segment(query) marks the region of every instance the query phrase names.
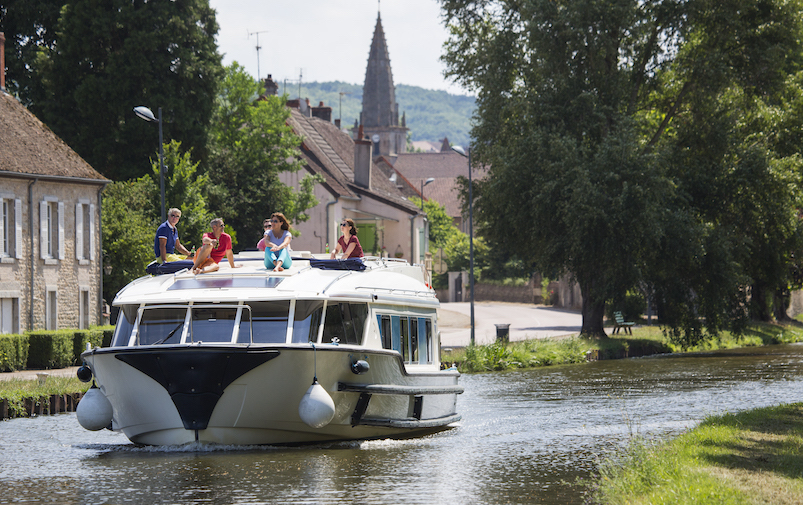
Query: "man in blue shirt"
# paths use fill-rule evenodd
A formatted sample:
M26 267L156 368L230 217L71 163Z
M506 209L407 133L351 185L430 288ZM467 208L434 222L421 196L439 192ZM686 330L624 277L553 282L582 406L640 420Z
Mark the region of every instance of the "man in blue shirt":
M156 258L162 263L176 261L185 259L191 254L180 242L178 232L176 226L181 216L181 211L176 208L171 208L168 212L167 221L161 224L157 229L154 241L154 253ZM176 249L184 255L175 254Z

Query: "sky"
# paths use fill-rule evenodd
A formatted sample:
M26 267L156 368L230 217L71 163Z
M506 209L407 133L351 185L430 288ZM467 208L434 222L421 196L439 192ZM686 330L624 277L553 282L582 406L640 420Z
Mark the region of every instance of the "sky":
M442 76L445 67L439 59L448 34L441 20L439 5L436 0L380 0L337 0L210 0L210 6L216 10L219 27L217 41L225 66L237 61L251 76L263 78L270 74L277 83L286 82L313 82L339 81L360 85L364 83L367 60L379 9L389 52L394 83L447 91L453 94L469 94ZM260 47L257 58L257 40Z

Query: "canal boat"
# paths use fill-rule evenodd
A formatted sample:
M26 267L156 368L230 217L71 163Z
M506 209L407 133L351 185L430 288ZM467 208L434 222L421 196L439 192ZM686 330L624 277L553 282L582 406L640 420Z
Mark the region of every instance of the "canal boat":
M343 440L412 437L444 429L461 419L456 410L457 395L463 392L456 368L441 369L437 311L439 303L422 267L399 259L367 257L355 260L333 260L295 251L292 267L279 273L265 268L261 251L236 254L234 269L224 261L217 272L194 275L188 268L170 274L150 275L134 280L119 292L112 304L120 310L111 346L85 350L79 377L94 384L79 404L77 418L83 427L92 430L107 428L124 433L134 444L171 445L192 443L231 444L293 444Z

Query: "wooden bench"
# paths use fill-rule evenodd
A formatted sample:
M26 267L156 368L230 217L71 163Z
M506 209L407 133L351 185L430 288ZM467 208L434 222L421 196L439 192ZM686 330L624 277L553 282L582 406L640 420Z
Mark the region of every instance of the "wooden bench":
M636 324L633 322L626 322L621 312L615 310L614 315L615 320L614 325L613 334L617 334L619 332L620 328L624 328L626 334L632 334L631 327Z

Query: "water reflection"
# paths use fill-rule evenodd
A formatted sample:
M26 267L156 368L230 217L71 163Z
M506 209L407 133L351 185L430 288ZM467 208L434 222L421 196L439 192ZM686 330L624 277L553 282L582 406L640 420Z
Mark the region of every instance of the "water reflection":
M461 379L467 392L458 399L463 420L456 428L432 436L402 441L383 440L298 447L140 447L130 444L124 436L106 431L91 433L80 428L73 414L0 422L0 503L178 503L252 504L263 503L582 503L582 489L570 483L593 472L598 456L623 447L634 433L650 437L678 433L710 414L796 401L803 397L803 346L794 345L683 356L659 357L602 362L521 372L467 375Z

